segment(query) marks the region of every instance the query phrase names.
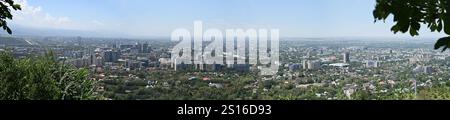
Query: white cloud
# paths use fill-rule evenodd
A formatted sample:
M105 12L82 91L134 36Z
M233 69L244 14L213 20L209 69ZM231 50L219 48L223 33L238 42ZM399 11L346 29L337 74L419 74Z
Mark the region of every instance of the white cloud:
M97 32L115 30L110 28L118 27L117 24L106 23L103 21L95 20L97 19L82 21L78 21L80 20L75 21L66 16L56 16L52 15L46 11L40 6L35 6L28 4L27 0L16 0L14 1L21 5L22 9L21 11L15 11L11 14L13 14L13 19L10 23L27 27L38 28L42 28L61 29L70 30L93 31Z
M91 23L98 26L104 26L104 23L97 20L92 20Z
M31 27L47 28L66 29L78 29L78 27L75 23L71 21L69 17L61 16L52 16L51 14L44 12L42 8L39 6L33 6L28 4L27 0L17 0L16 2L21 5L22 9L22 10L13 12L13 19L12 23Z

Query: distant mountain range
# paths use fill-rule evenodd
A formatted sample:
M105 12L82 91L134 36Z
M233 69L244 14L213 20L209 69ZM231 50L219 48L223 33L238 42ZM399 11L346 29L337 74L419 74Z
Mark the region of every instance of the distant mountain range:
M74 30L62 29L40 28L35 28L12 24L10 27L13 31L13 35L18 36L37 36L46 37L50 36L55 37L79 37L77 36L86 37L109 38L128 38L149 39L167 39L170 37L152 37L136 36L128 35L125 33L120 32L98 31L90 31ZM426 37L422 36L418 37L390 37L392 36L386 37L379 37L381 36L375 37L352 37L319 37L315 38L297 37L283 37L280 39L289 41L292 40L296 41L299 40L311 40L315 41L344 40L349 40L372 41L387 41L398 40L402 41L406 40L425 41L433 41L437 40L440 36ZM0 29L0 35L8 35L4 30Z
M122 38L127 37L131 37L131 36L121 33L114 32L94 31L71 30L63 29L40 28L34 28L17 25L10 25L10 27L13 31L13 35L22 36L52 36L71 37L75 36L90 37L108 37L106 38L114 37L118 37ZM4 31L0 30L0 34L4 35L8 34Z

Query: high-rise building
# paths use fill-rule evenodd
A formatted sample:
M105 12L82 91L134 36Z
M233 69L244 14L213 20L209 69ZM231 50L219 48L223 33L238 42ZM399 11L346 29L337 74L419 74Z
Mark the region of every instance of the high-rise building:
M142 53L149 53L150 51L149 44L148 43L144 43L142 49Z
M82 58L84 66L88 66L92 65L92 62L91 57L92 55L89 56L83 56L83 58Z
M79 59L75 59L68 62L78 68L84 67L84 63L83 59L77 58Z
M206 65L204 64L195 64L195 68L198 70L205 70Z
M129 49L133 48L133 45L120 45L120 49Z
M345 52L343 55L343 62L346 63L350 63L350 53L349 52Z
M414 68L413 71L415 73L419 73L423 72L424 68L422 66L418 66Z
M433 68L431 66L428 66L424 67L424 73L429 74L431 74L433 72Z
M130 70L142 70L143 66L143 63L139 61L135 60L126 60L125 63L125 67L129 69Z
M366 61L366 67L369 68L376 68L380 66L380 63L377 61Z
M179 65L177 62L177 59L174 59L174 63L173 61L172 66L173 66L175 71L184 70L186 70L188 67L188 65L183 62L182 61Z
M118 44L114 43L111 45L113 49L117 49L117 45Z
M300 65L296 64L292 64L290 65L289 66L289 71L296 71L300 69Z
M104 58L105 62L117 62L120 56L118 51L108 50L109 51L105 51L104 54Z
M150 49L149 51L149 44L148 43L144 43L144 44L139 43L136 45L136 49L137 48L139 53L149 53Z
M93 64L97 66L103 66L103 58L99 56L97 57L95 57L94 60Z
M418 66L412 70L416 73L422 73L429 74L433 73L433 69L432 66Z
M91 54L87 56L88 58L88 64L87 62L88 66L89 66L94 64L96 56L94 55L96 54Z
M240 72L248 72L250 69L250 65L248 64L233 64L233 70Z
M213 64L212 67L212 71L221 71L222 69L222 65L220 64Z
M308 68L306 69L312 70L316 70L320 68L321 64L321 62L319 61L309 61L307 62L307 66Z
M302 61L303 69L308 69L308 60L304 60Z

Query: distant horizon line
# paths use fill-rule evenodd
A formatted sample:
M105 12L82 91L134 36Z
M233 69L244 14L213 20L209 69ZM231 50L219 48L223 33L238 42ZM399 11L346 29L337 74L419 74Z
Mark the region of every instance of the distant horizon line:
M80 30L68 29L46 28L30 27L21 25L11 24L16 28L13 28L13 36L24 36L47 37L73 37L96 38L112 38L135 39L151 39L170 38L170 34L158 36L159 35L136 35L120 32L96 30ZM426 35L421 35L413 37L406 34L401 33L395 34L393 33L388 35L336 35L332 36L332 35L328 36L312 35L297 36L287 35L283 36L281 33L280 38L283 39L342 39L363 38L368 38L391 39L438 39L445 36L443 35L438 35L434 36ZM5 36L3 35L9 36L5 31L0 31L0 35Z
M160 38L166 39L170 39L170 36L125 36L121 37L111 36L110 37L106 36L95 36L75 35L42 35L22 34L14 34L10 35L3 32L1 34L0 32L0 36L5 37L62 37L71 38L75 37L90 38L99 38L118 39L116 38L125 39L162 39ZM442 37L436 36L432 36L434 37L428 36L418 36L414 37L394 36L346 36L318 37L294 37L284 36L286 37L281 36L280 39L355 39L359 38L378 39L437 39Z

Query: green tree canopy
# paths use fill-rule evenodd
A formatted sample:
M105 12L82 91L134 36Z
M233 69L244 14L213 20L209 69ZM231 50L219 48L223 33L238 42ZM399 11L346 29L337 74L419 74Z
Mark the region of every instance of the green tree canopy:
M414 36L419 35L418 31L421 29L421 24L425 25L433 32L439 32L444 31L448 35L450 35L450 12L448 12L450 9L450 0L377 0L376 6L373 12L374 17L376 22L380 20L386 20L390 15L394 16L393 20L395 23L390 30L395 33L400 32L405 33L409 31L410 36ZM445 37L440 39L435 45L435 49L443 48L444 52L450 45L450 37Z
M55 58L50 54L45 56L35 57L30 57L23 59L16 59L9 53L2 52L0 55L0 100L74 100L97 99L98 97L94 95L95 82L89 79L89 71L85 69L77 69L72 66L66 65L55 60Z

